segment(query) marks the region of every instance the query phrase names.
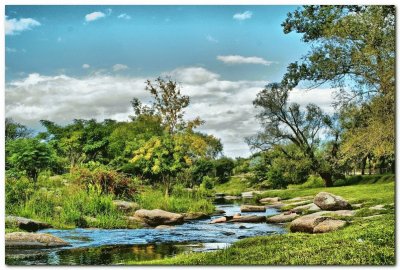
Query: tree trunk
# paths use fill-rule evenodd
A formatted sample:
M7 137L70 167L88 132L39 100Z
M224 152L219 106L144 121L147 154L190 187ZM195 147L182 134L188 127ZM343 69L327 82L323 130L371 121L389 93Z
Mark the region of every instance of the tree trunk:
M361 175L365 175L365 171L366 165L367 157L363 157L365 158L362 158L361 163Z
M325 184L325 187L333 187L333 185L332 174L330 173L319 173L319 174L323 180Z

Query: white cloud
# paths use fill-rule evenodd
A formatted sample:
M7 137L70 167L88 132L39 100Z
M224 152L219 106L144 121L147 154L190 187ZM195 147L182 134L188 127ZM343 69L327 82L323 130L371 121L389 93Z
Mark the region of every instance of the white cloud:
M128 66L123 64L115 64L112 68L114 72L120 71L128 69Z
M217 60L221 61L227 64L259 64L267 66L268 66L275 62L269 61L268 61L260 57L254 57L256 56L250 57L246 57L238 55L226 55L224 56L217 56Z
M34 27L42 25L37 21L31 18L27 18L15 19L17 18L9 19L6 15L5 26L5 34L8 35L14 35L19 33L23 31L30 30Z
M207 35L206 38L209 42L218 43L219 41L212 36L211 35Z
M253 14L251 11L246 11L242 13L237 13L233 15L233 19L241 21L246 20L251 18Z
M85 15L85 20L88 22L94 21L104 17L107 15L102 12L96 11L97 12L93 12L89 14Z
M83 69L87 69L91 67L90 66L89 64L83 64L82 67Z
M120 19L130 20L131 18L131 16L125 13L123 13L119 15L118 14L117 18Z
M29 75L23 79L13 81L6 84L5 98L6 104L6 116L31 127L38 128L40 119L46 119L62 124L68 123L75 118L87 119L94 118L100 121L107 118L123 121L128 120L128 115L133 113L129 102L133 97L137 97L145 103L150 102L150 96L145 90L145 81L152 78L131 77L116 75L99 74L78 78L63 75L57 76L46 76L35 73ZM249 155L249 149L243 138L255 134L261 126L255 117L257 112L252 103L258 92L268 83L264 81L235 81L223 80L219 75L201 67L188 67L186 68L179 68L164 74L181 83L181 90L183 94L191 96L190 106L186 108L186 119L192 119L199 115L206 123L198 129L200 131L208 133L220 138L224 146L224 153L232 157ZM303 106L311 102L315 103L327 111L331 108L333 89L314 89L309 91L294 89L290 95L290 101L299 103Z

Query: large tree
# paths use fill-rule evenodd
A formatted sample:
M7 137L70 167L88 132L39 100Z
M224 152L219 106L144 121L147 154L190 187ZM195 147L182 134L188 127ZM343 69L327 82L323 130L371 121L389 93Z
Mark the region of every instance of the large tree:
M284 146L290 143L294 144L305 157L311 161L311 169L320 175L325 182L325 186L332 186L335 172L333 164L329 159L337 152L333 149L327 157L321 156L318 151L321 142L320 137L322 128L329 128L332 122L329 116L323 113L319 107L313 104L308 104L304 110L300 108L300 104L287 102L290 89L277 83L266 85L266 88L260 92L254 102L254 105L262 109L257 116L262 124L263 130L256 136L248 138L248 142L253 148L257 148L265 151L273 148L279 149L286 155L290 156L291 154L285 150Z
M340 89L336 102L347 118L344 128L344 146L341 154L343 158L365 160L366 156L373 155L379 159L386 160L394 160L395 126L395 6L329 6L309 5L288 14L286 19L283 23L284 33L296 32L302 34L302 41L311 44L310 51L299 61L289 64L281 84L291 89L303 82L309 87L315 87L327 83ZM357 122L361 114L362 122Z

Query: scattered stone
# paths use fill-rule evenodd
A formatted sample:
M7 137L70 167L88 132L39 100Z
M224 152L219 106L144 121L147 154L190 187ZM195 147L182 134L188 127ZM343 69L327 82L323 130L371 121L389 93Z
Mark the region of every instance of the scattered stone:
M138 209L139 209L139 205L137 203L133 202L126 201L120 200L113 200L113 205L119 210L127 213L132 212Z
M384 216L382 215L371 215L373 216L368 216L362 218L364 219L375 219L373 218Z
M377 206L373 206L368 209L372 210L385 210L385 206L383 205L375 205Z
M17 232L12 233L7 233L5 236L5 248L40 248L61 247L70 245L69 243L59 238L49 234L37 233Z
M149 225L147 224L141 219L137 217L133 216L128 216L126 217L128 221L129 226L130 225L136 225L140 227L149 227Z
M268 198L263 198L259 200L260 203L265 204L275 203L281 200L281 198L279 197L266 197Z
M283 223L292 221L299 216L298 215L297 213L283 213L281 214L269 217L265 220L267 220L267 223Z
M266 208L271 208L280 209L288 205L280 202L276 202L278 203L274 203L270 205L267 205Z
M224 196L224 199L228 201L235 200L240 200L241 198L241 196L233 196L227 195L229 196Z
M237 213L233 216L234 220L236 218L240 218L241 217L241 213Z
M227 236L235 235L235 233L233 232L228 232L225 231L221 233Z
M326 217L311 215L305 215L307 216L303 216L296 219L291 222L290 227L291 232L302 232L313 233L314 227L315 227L320 223L330 218Z
M340 196L337 196L330 193L325 192L321 192L316 195L314 199L314 203L323 210L345 210L352 209L351 205L345 200Z
M352 204L352 207L356 209L357 209L361 208L363 204L359 203L360 204Z
M295 207L304 205L312 203L312 201L308 200L306 201L299 201L287 204L286 205L286 206L291 207Z
M183 215L169 212L163 210L157 209L152 210L140 209L135 212L134 216L142 220L147 224L151 226L166 225L170 225L181 224L185 221Z
M312 196L306 196L302 197L297 197L290 199L289 199L285 201L291 202L302 201L306 201L312 199Z
M241 195L241 197L245 199L249 199L253 198L253 192L251 191L249 192L243 192Z
M249 216L243 216L235 218L232 219L227 222L239 223L237 222L244 223L261 223L266 221L266 217L264 216L260 216L253 215Z
M239 226L239 229L247 229L247 227L243 225Z
M220 223L224 223L228 221L229 220L233 219L233 217L231 216L226 216L222 217L215 219L210 222L210 224Z
M330 232L336 230L345 226L347 222L342 220L338 220L328 219L323 221L314 227L313 232L314 233L321 233Z
M351 210L335 210L337 211L333 211L332 214L335 215L346 217L349 216L354 216L356 212L357 211Z
M52 226L46 223L22 217L14 216L7 216L5 221L14 225L23 230L30 232L34 232L42 229L51 228Z
M291 209L292 212L298 213L302 213L307 211L312 212L320 211L321 209L316 205L314 203L310 203L310 204L303 205L295 207L296 208Z
M240 209L242 213L243 212L264 212L266 211L266 207L265 206L249 205L241 205Z
M211 217L210 216L202 212L189 212L191 213L187 213L183 214L184 218L184 221L197 220L207 219Z
M174 226L164 225L160 225L154 228L157 229L175 229L175 227Z

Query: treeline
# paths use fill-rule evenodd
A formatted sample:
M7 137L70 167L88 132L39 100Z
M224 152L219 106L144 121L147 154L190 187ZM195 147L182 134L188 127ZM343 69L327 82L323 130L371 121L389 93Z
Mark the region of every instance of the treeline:
M44 120L40 121L45 130L33 136L33 132L26 127L8 118L6 120L6 169L7 177L18 177L25 175L36 182L41 171L49 171L54 174L79 173L87 178L89 173L97 168L103 168L103 176L93 176L101 187L104 181L118 189L122 182L128 187L126 177L135 178L145 184L164 187L167 195L178 178L180 184L187 187L200 186L205 176L207 182L223 182L228 180L233 168L233 160L222 156L223 147L220 140L211 135L193 131L204 122L198 118L188 121L183 120L184 110L190 103L189 97L181 94L179 86L176 82L159 78L154 82L147 81L146 88L153 98L151 105L144 105L137 99L132 100L134 115L130 117L131 121L123 122L107 119L103 121L75 119L72 123L62 126L50 121Z

